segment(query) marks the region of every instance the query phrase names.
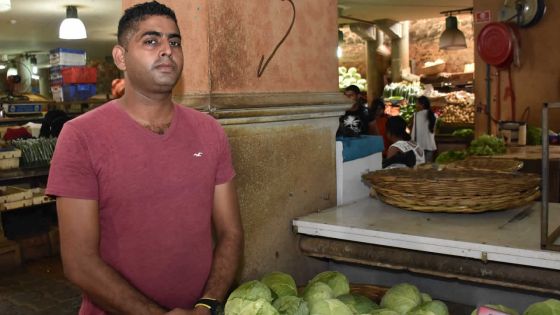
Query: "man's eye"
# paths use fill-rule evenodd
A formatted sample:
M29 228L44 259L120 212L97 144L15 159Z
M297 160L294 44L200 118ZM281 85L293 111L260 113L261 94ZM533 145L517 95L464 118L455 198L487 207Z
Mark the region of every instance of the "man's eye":
M144 43L144 44L149 45L151 45L152 46L157 44L157 40L153 39L147 39L149 40L145 40Z
M179 41L170 41L170 46L177 47L181 47L181 42Z

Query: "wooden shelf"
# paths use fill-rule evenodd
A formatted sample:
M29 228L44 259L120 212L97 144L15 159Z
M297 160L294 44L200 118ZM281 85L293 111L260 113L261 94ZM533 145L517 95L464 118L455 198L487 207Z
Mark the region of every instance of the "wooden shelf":
M48 177L49 171L49 167L37 167L33 168L22 168L6 170L0 170L0 185L9 185L28 182L35 180L42 179Z

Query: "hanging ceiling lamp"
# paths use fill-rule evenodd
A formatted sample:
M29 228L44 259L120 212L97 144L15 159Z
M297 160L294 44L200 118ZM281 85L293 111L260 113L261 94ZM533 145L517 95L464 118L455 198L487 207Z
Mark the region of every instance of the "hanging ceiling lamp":
M83 39L88 37L86 31L85 26L82 21L78 17L78 15L76 6L68 6L66 9L66 18L62 22L59 29L59 38L64 39Z
M0 12L9 11L11 8L11 1L9 0L0 0Z
M448 15L445 21L445 30L440 37L439 45L440 49L445 50L455 50L467 48L466 39L464 34L458 28L458 21L457 17L452 15L453 12L458 13L465 11L470 11L472 14L472 8L463 9L452 11L445 11L440 13L444 14L448 14Z

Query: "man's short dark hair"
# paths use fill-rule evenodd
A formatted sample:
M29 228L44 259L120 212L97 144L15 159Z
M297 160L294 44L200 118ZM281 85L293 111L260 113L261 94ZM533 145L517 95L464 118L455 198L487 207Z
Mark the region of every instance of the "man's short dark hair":
M117 35L118 37L118 43L123 46L127 44L129 33L137 28L138 23L150 16L158 15L167 17L173 20L178 25L174 11L168 7L156 1L152 1L134 5L134 6L127 9L125 11L119 22Z
M358 86L354 85L350 85L345 88L345 91L351 91L355 93L357 95L359 95L361 92Z

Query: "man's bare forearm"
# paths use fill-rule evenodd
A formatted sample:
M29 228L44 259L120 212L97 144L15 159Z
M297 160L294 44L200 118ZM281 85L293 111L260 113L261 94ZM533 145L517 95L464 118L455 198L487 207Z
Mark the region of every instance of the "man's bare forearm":
M243 230L219 238L214 251L214 257L211 272L205 288L204 296L207 297L214 298L223 302L233 282L242 257L243 249Z
M86 295L97 305L109 313L114 314L156 315L165 314L166 310L145 296L131 285L117 272L98 257L85 257L79 261L65 262L65 272L70 280L83 290Z

